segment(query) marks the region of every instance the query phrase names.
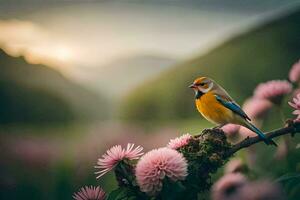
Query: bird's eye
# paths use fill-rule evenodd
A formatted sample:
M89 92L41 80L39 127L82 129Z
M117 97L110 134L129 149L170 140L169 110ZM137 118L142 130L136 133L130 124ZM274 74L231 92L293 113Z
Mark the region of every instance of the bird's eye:
M201 83L198 85L203 86L205 85L205 83Z

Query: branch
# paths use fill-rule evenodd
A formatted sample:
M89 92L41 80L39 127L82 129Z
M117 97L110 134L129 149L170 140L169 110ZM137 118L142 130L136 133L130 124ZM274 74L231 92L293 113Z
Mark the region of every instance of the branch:
M266 132L266 137L271 139L282 135L291 134L293 137L295 133L299 133L300 131L300 122L296 122L296 123L289 121L286 127L268 132L267 134ZM248 137L242 141L234 145L233 146L227 153L227 155L228 157L232 155L238 151L242 149L250 146L263 141L259 136L255 136L257 137Z

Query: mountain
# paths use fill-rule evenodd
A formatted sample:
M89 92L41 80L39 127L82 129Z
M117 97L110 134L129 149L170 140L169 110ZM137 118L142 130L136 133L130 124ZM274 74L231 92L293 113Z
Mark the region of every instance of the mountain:
M121 117L125 119L138 121L141 120L168 120L188 118L199 118L198 114L195 110L193 92L186 87L197 77L202 76L208 76L214 79L226 89L240 103L252 94L252 92L258 83L273 79L286 79L289 70L292 64L296 62L300 57L300 9L284 16L279 17L247 32L234 37L226 42L217 47L208 53L180 63L152 80L147 82L129 94L123 101L120 112Z
M62 74L48 67L41 65L35 65L27 63L23 57L11 57L2 50L0 50L0 123L29 122L63 122L78 119L83 119L100 118L105 116L107 111L106 110L105 100L92 92L87 90L65 78Z
M153 55L134 55L136 56L125 57L121 57L106 65L91 71L89 75L89 80L86 84L96 90L106 92L104 93L113 97L119 97L127 93L127 92L145 81L154 77L163 71L174 65L176 62L174 59L166 57Z

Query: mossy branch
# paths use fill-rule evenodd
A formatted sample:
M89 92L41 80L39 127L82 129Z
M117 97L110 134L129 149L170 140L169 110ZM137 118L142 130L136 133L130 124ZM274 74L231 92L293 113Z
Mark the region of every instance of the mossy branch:
M282 135L291 134L291 136L294 136L295 133L299 133L300 131L300 122L295 123L291 121L288 121L286 127L274 130L267 133L266 132L266 137L271 139ZM242 149L263 141L260 137L256 136L257 137L248 137L242 141L232 146L226 153L227 156L229 157L238 151Z
M188 173L189 173L185 179L180 181L173 181L166 176L161 184L164 186L160 190L154 191L156 196L147 195L146 193L141 192L135 177L134 168L134 163L130 162L121 162L115 169L116 177L119 184L119 188L110 193L108 199L118 200L125 199L154 200L162 199L166 200L168 199L177 200L181 199L192 200L196 199L199 194L208 191L213 183L211 176L231 158L237 151L263 141L263 140L258 137L247 138L239 143L233 145L229 143L222 129L214 129L204 129L201 134L192 137L187 144L175 149L179 152L182 153L188 164ZM285 127L265 133L267 138L273 138L288 134L294 135L300 132L300 122L295 123L290 119Z

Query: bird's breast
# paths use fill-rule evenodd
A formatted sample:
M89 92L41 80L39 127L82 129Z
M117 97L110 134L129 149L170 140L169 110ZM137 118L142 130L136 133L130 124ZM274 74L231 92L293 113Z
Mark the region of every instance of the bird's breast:
M219 124L224 124L229 122L232 121L233 115L232 111L228 109L218 102L213 93L210 92L203 95L198 99L195 100L198 111L208 120L214 123Z

